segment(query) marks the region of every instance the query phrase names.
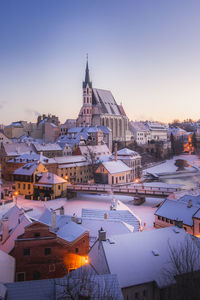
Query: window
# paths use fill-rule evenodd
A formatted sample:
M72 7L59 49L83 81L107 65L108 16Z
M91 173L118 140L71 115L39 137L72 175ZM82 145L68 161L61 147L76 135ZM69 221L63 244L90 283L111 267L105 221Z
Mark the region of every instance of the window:
M173 220L170 220L170 224L173 224Z
M22 273L17 273L16 276L17 277L16 280L19 281L24 281L25 279L25 273L24 272Z
M24 252L24 256L30 256L30 248L26 248L22 251Z
M23 189L25 189L25 184L23 184Z
M147 290L143 290L143 296L145 297L146 296L147 298L147 293L148 295Z
M51 253L51 248L45 248L44 251L45 256L46 255L50 255Z
M78 253L79 251L79 249L77 248L75 248L75 253Z
M33 280L39 280L41 276L40 272L36 271L34 271L33 274Z
M18 183L18 188L20 188L20 183Z
M59 186L58 184L58 190L62 189L61 188L60 184Z
M50 266L49 264L49 272L54 272L55 270L55 264L51 264Z
M161 218L162 217L158 216L158 220L161 220Z
M30 184L28 184L28 189L30 189Z
M37 237L35 238L40 237L40 233L39 232L35 232L34 235L34 237Z

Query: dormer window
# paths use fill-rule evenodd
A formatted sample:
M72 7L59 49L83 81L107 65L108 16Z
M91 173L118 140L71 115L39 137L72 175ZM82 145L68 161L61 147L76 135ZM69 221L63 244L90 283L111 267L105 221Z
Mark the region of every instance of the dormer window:
M35 232L34 235L35 239L36 238L40 237L40 233L39 232Z

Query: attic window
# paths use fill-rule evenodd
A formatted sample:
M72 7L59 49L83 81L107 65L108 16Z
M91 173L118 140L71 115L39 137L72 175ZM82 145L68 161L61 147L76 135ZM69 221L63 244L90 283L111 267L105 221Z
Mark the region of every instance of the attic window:
M156 250L152 250L153 255L155 256L159 256L159 252Z
M40 237L40 233L39 232L35 232L34 235L35 238Z

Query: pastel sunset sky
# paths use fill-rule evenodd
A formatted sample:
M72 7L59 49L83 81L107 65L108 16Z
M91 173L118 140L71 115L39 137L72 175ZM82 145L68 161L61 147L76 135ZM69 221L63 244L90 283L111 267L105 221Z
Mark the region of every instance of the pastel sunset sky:
M182 120L187 118L200 119L200 0L194 0L68 0L0 0L0 123L8 124L13 121L22 120L35 121L38 114L49 113L56 114L63 123L68 118L76 118L82 104L82 82L84 77L86 58L86 53L89 53L89 62L90 76L94 87L111 90L118 104L121 102L130 120L156 120L167 122L177 118Z

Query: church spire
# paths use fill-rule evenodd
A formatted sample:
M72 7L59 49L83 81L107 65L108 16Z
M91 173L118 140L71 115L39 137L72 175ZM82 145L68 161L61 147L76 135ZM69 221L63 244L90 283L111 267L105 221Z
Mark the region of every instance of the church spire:
M83 88L85 88L87 84L88 84L91 89L92 87L92 81L91 83L89 74L88 59L88 53L87 55L86 69L85 72L85 81L83 83Z

